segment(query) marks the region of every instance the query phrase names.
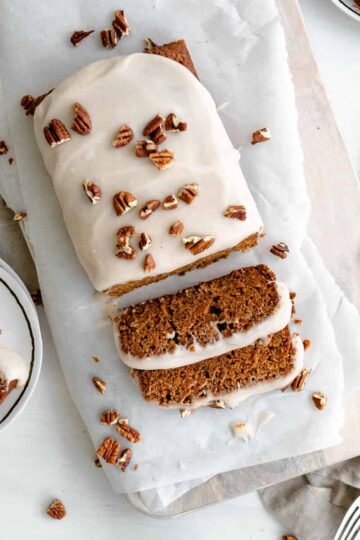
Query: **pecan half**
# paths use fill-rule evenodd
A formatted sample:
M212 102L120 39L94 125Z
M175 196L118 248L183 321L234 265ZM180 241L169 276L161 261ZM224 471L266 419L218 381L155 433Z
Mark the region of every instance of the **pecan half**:
M158 114L148 122L143 131L143 135L147 137L149 137L153 140L154 140L153 135L159 127L161 130L164 125L165 121L164 117ZM166 135L164 134L165 138L164 141L166 139Z
M151 237L145 232L141 232L143 233L140 233L140 236L138 244L140 250L143 251L148 250L152 243Z
M105 29L100 32L102 44L104 48L115 48L117 44L118 40L117 34L116 34L115 30L111 29Z
M246 208L242 205L233 205L228 207L224 213L224 217L236 219L243 221L246 220L247 215L246 210Z
M162 203L162 208L165 210L170 210L174 209L178 207L178 202L176 196L173 194L171 194L164 199Z
M48 507L46 513L53 519L59 520L64 518L66 515L66 510L64 504L58 499L54 499Z
M116 429L119 434L120 435L125 438L129 441L133 443L138 443L141 439L141 434L134 428L130 426L129 427L128 420L125 418L121 419L120 419L116 428Z
M54 119L50 121L48 126L44 127L44 130L43 130L45 138L49 145L52 147L62 144L70 140L71 136L64 124L58 119Z
M75 114L71 128L74 131L83 136L91 133L92 127L92 122L90 116L83 106L79 103L74 103L73 107Z
M178 194L179 199L180 199L187 204L191 204L198 195L199 191L199 185L195 183L191 184L188 184L179 189Z
M120 127L115 139L113 140L112 145L116 148L120 148L125 146L130 143L133 138L134 135L133 130L127 125L125 124Z
M120 413L115 409L111 409L106 411L105 411L101 414L100 419L100 423L107 425L113 425L117 423L120 417Z
M176 237L180 237L184 229L184 225L182 221L180 220L177 221L169 227L169 234Z
M291 389L294 391L302 391L304 388L308 378L312 370L309 368L303 368L297 376L292 382L291 385Z
M166 118L165 123L165 130L171 132L175 132L186 131L187 129L187 123L180 120L174 113L170 113Z
M265 127L266 128L262 128L259 130L255 131L252 135L252 145L270 140L271 138L271 133L269 129Z
M115 211L118 216L123 215L130 211L132 208L136 207L138 202L135 196L128 192L121 191L113 196L113 206Z
M1 140L0 143L0 155L5 155L8 151L9 150L7 145L5 141L3 140Z
M48 92L41 95L37 97L33 97L32 95L27 95L23 96L20 102L20 105L24 108L26 115L30 115L33 116L35 112L36 109L44 99L48 95L54 90L52 89L51 88Z
M139 211L139 215L140 219L144 220L149 218L151 214L157 210L161 205L161 204L160 200L151 200L146 202L143 208Z
M287 245L285 243L281 242L280 243L273 245L270 250L271 253L283 259L284 259L287 257L287 253L289 253L289 249Z
M131 448L127 448L122 451L120 456L118 459L117 464L122 472L126 472L125 471L130 463L131 460L133 455Z
M206 236L202 237L198 236L190 236L185 238L184 236L183 241L185 248L190 250L193 255L197 255L210 247L214 243L215 239L213 236Z
M13 217L13 221L17 222L21 222L22 221L27 217L27 213L25 212L16 212Z
M83 185L84 191L87 196L93 205L97 204L101 198L102 194L101 188L96 184L87 180L83 180Z
M92 379L93 384L98 391L99 393L104 394L106 390L107 384L105 381L100 378L96 376Z
M307 339L304 339L303 342L304 351L305 351L309 348L311 347L311 340Z
M117 35L119 39L120 40L129 35L130 31L130 27L123 10L117 10L114 14L114 19L112 23L113 28Z
M312 398L314 405L318 408L316 409L322 410L326 407L327 403L327 399L326 395L321 392L316 392L312 394Z
M149 139L145 140L141 140L137 141L135 148L135 153L136 157L148 157L152 153L157 152L157 147L156 143Z
M170 167L174 161L174 154L171 150L167 149L165 149L158 152L151 153L149 157L149 158L154 165L160 170L162 170L166 169Z
M96 30L85 31L81 30L79 31L74 31L70 38L70 40L74 47L76 47L86 38Z
M103 442L97 450L96 453L98 456L103 458L107 463L112 464L116 463L120 452L121 446L119 442L111 437L106 437Z
M147 254L144 261L144 271L148 273L153 271L155 269L156 265L155 261L151 254Z

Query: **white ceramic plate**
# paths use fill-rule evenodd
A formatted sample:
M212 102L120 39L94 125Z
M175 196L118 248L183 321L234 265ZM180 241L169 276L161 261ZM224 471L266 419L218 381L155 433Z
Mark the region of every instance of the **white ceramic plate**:
M339 9L349 16L356 20L360 22L360 8L357 8L354 1L352 0L331 0Z
M29 367L29 377L25 386L13 390L0 406L0 430L4 428L17 417L27 404L35 388L39 376L42 359L42 342L37 312L25 287L18 276L0 259L0 328L2 332L0 336L0 341L17 351L23 358Z

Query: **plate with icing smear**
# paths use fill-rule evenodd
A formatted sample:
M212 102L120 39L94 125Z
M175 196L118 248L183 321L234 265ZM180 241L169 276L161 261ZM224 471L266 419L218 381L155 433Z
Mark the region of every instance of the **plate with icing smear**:
M0 430L4 429L17 417L27 404L34 390L39 376L42 359L42 343L39 322L35 307L31 300L30 296L20 278L0 258L0 391Z

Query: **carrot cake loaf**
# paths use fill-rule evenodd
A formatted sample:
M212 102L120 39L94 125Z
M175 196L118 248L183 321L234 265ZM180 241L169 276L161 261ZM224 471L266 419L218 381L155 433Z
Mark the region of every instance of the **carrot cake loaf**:
M44 98L35 111L35 135L46 166L52 178L66 224L80 261L96 290L119 295L146 284L211 263L235 250L245 251L255 245L263 224L239 165L239 152L232 145L209 93L199 81L184 42L180 41L160 47L149 40L147 52L112 58L91 64L69 78Z
M198 407L220 399L228 406L232 407L253 394L284 387L296 377L303 364L303 346L298 334L291 336L288 325L292 315L292 304L288 289L283 283L277 282L275 274L265 265L238 269L226 276L182 290L173 295L168 295L125 308L113 318L116 344L122 361L132 368L132 375L138 384L144 398L164 406Z
M28 378L29 373L24 361L18 353L1 344L0 347L0 405L8 395L14 388L24 386Z

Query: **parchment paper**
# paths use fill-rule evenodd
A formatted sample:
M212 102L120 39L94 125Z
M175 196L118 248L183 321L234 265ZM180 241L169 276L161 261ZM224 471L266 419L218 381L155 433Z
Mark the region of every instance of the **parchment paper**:
M16 206L23 195L28 218L24 226L32 244L48 318L68 385L96 448L108 431L97 420L99 413L109 406L117 406L143 434L144 441L135 448L134 462L140 464L137 471L129 470L123 475L113 467L103 467L116 492L127 492L151 488L211 475L224 471L300 454L339 443L342 420L342 364L326 306L314 277L300 248L305 233L308 204L302 170L301 153L296 127L296 114L283 37L274 4L247 0L207 2L184 1L160 2L122 2L134 30L134 37L121 43L115 52L104 51L98 44L98 35L74 50L67 40L73 29L109 26L116 3L107 1L106 8L95 1L81 3L47 5L17 0L2 7L1 28L1 66L4 95L16 153L19 176L2 183L1 190L10 205ZM298 296L299 317L305 319L301 332L315 343L306 359L307 365L316 367L306 393L274 395L248 403L235 411L203 410L186 419L181 419L176 411L162 411L143 403L135 388L130 384L127 369L117 360L110 326L101 324L103 310L77 260L63 224L59 208L49 178L45 172L31 133L31 122L19 109L18 100L25 93L38 94L55 85L78 68L100 58L142 49L142 37L149 35L159 43L179 36L179 27L188 43L201 79L220 105L229 102L222 110L224 122L235 145L242 145L242 165L265 222L267 234L260 247L244 257L237 255L206 270L192 273L135 293L121 302L152 296L221 274L240 265L267 262ZM262 409L271 409L276 417L248 444L233 439L228 425L234 420L255 420ZM266 124L274 134L272 142L252 147L249 142L252 131ZM290 246L291 254L285 262L270 255L268 251L273 242L284 241ZM329 405L321 414L314 408L310 399L310 391L322 390L329 396ZM95 374L102 376L109 384L105 397L95 393L90 378ZM100 365L94 365L90 359L94 354L101 358Z

